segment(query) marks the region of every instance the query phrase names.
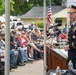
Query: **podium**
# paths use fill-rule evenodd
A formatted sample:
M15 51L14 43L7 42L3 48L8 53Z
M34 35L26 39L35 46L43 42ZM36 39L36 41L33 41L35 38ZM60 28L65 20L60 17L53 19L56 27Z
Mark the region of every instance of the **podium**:
M63 70L68 68L68 60L67 62L68 57L67 52L66 52L62 49L51 49L50 47L46 47L46 59L47 71L52 70L50 69L55 70L57 66L61 66L59 67Z

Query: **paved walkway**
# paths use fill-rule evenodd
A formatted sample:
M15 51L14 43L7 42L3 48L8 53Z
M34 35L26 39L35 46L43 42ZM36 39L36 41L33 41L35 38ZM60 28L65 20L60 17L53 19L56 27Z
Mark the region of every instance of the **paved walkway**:
M38 61L34 61L33 64L29 63L28 63L24 66L18 66L18 68L16 69L12 69L10 73L10 75L43 75L43 60L42 59Z

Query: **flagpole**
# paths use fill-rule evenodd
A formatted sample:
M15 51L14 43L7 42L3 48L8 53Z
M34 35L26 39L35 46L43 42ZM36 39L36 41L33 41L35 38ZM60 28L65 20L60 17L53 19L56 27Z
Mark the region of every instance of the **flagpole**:
M49 1L50 3L50 7L51 5L51 0Z
M68 1L66 1L67 6L66 4L67 8L67 35L68 33L69 28L68 25L70 25L70 21L68 11Z
M69 14L67 13L67 34L68 34L69 26L68 25L70 25L69 16ZM68 8L67 7L67 11L68 12Z
M42 75L46 75L46 68L47 70L46 61L46 0L44 0L44 74Z
M51 0L49 1L50 3L51 10L52 10ZM53 23L53 19L50 20L52 20L51 23ZM53 11L51 11L51 12L52 12Z
M10 68L10 51L9 53L10 49L10 26L9 28L10 24L10 0L5 0L5 75L9 75L10 70L9 72Z

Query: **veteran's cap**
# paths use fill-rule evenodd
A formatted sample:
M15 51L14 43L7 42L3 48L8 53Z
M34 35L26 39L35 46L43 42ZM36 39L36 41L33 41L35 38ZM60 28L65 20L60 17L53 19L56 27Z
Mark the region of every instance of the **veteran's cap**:
M68 13L76 13L76 6L75 5L71 5L69 8Z

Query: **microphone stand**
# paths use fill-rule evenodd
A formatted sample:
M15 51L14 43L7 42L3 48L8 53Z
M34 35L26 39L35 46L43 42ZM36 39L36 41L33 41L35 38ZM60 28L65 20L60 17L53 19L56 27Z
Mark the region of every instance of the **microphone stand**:
M52 68L52 52L53 40L54 40L52 36L51 44L50 48L51 46L50 50L51 49L50 53L51 55L51 70Z
M54 38L53 40L54 36L53 35L51 42L49 43L51 44L48 51L48 54L50 54L50 66L51 64L50 68L52 69L52 53L51 49L52 51L53 42ZM56 26L51 27L54 28Z
M48 51L48 54L50 54L50 61L51 67L50 67L52 70L52 50L51 52L53 43L53 37L52 37L51 41L50 45L51 44Z

